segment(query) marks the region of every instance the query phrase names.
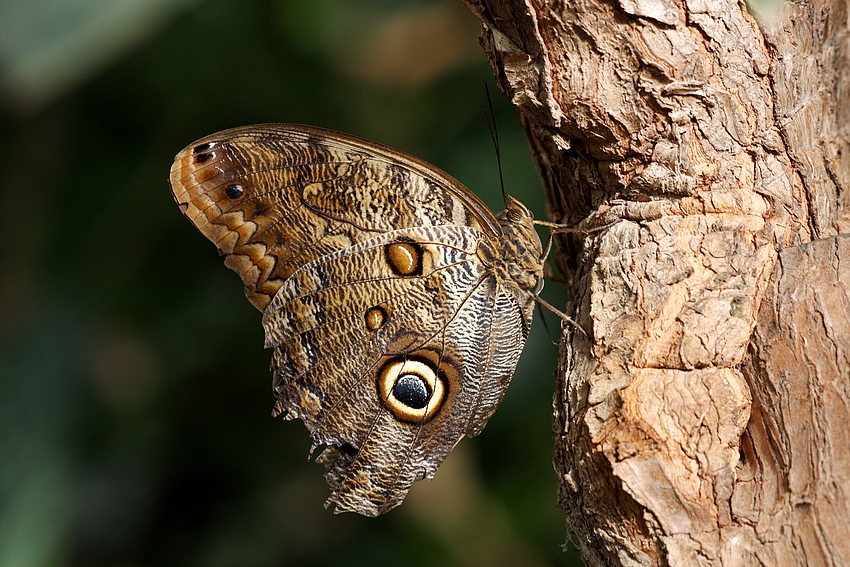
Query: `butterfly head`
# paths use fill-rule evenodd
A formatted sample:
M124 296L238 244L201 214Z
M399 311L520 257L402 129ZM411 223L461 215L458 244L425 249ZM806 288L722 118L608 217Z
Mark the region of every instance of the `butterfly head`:
M542 245L534 225L533 213L520 202L512 197L508 197L507 207L497 217L503 233L503 260L507 270L507 276L523 290L537 290L543 277Z

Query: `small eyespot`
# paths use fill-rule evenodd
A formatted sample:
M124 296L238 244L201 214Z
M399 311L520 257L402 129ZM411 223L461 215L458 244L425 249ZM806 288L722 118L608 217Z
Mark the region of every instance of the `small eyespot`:
M422 271L422 256L423 254L421 246L414 242L401 241L389 244L385 248L385 254L386 260L391 269L398 275L405 276L421 275Z
M232 199L237 199L241 198L244 194L244 189L241 185L233 183L235 184L230 184L225 187L225 192L228 197Z
M373 332L383 326L387 319L388 315L386 309L381 306L375 306L366 311L365 316L366 327Z
M209 160L212 156L212 154L210 153L199 153L201 154L196 154L194 159L195 163L200 164L202 164Z
M198 145L194 148L193 149L193 153L197 155L208 150L213 147L213 143L206 143Z

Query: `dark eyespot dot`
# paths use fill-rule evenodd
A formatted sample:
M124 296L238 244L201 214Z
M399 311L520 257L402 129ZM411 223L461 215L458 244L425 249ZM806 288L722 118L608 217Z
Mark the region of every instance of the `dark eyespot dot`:
M230 184L225 187L225 192L228 197L232 199L238 199L244 195L244 189L241 185L237 184Z
M193 149L193 153L195 154L199 154L203 152L204 152L212 147L212 143L206 143L197 146Z
M411 408L418 409L424 408L427 404L430 398L431 394L427 385L422 377L414 374L402 374L397 380L393 388L393 394L396 399L403 404Z
M207 161L212 157L212 153L200 153L195 156L195 163L203 164Z

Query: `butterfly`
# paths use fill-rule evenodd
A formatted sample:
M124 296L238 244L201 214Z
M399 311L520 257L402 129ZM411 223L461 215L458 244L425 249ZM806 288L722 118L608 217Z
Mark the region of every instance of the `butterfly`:
M332 493L325 505L374 517L400 504L414 481L431 477L461 437L478 435L503 399L531 327L535 299L543 284L544 253L530 210L511 197L502 213L494 215L480 199L455 179L430 164L389 147L338 132L303 125L263 124L226 130L198 140L177 154L170 175L172 193L182 212L225 255L225 264L241 276L248 300L262 312L266 348L274 349L271 366L276 399L273 414L304 421L312 437L311 451L326 446L319 458Z

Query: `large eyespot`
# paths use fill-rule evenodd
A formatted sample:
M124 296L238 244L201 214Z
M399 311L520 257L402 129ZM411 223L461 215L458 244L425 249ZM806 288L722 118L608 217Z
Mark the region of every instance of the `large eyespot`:
M437 413L445 400L447 389L445 379L431 362L423 359L400 358L388 362L379 370L377 383L379 396L388 409L401 421L420 423L429 419Z

